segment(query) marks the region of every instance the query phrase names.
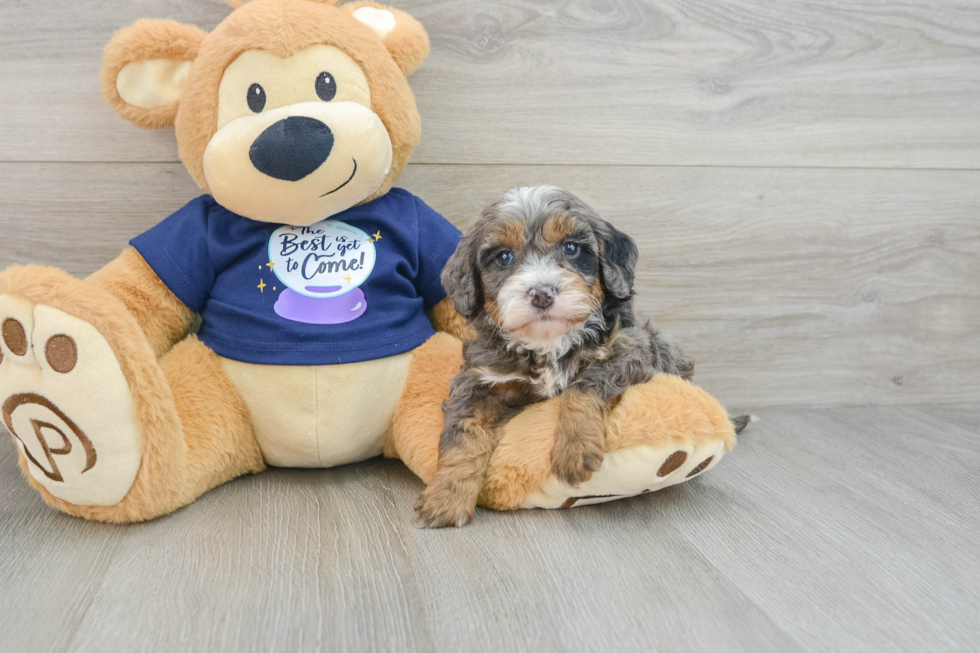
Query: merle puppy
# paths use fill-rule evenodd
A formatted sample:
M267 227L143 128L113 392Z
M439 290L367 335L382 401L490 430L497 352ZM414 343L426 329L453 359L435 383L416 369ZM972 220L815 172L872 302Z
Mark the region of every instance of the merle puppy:
M560 395L558 420L551 467L558 478L574 486L589 479L602 463L606 419L611 403L631 385L647 382L658 371L690 378L694 367L679 350L648 325L638 325L632 306L634 272L638 253L634 240L614 228L572 193L550 186L514 189L490 205L464 237L442 273L442 283L458 312L468 319L477 335L465 343L463 368L451 385L440 442L437 474L416 502L416 514L425 527L463 526L472 519L485 471L503 423L528 404Z

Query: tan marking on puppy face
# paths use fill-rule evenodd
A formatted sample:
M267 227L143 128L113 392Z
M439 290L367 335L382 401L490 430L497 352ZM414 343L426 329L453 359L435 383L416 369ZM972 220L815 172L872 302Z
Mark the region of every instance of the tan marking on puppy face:
M484 301L484 309L494 322L500 325L500 308L494 298L486 297Z
M504 245L514 250L518 250L524 247L526 230L524 222L519 220L502 220L492 228L487 237L487 245Z
M533 258L530 262L521 263L502 286L494 299L497 304L497 324L512 336L534 349L549 350L563 337L574 335L584 324L594 309L592 289L578 273L549 258ZM529 290L541 286L553 286L556 290L554 303L544 312L534 308L529 298Z
M573 271L569 270L560 275L564 287L572 290L581 310L582 318L583 322L596 306L600 305L604 297L600 284L596 278L591 285L579 274Z
M600 305L604 302L605 296L600 282L598 278L594 278L591 288L591 294L597 303Z
M571 234L576 229L576 221L567 214L558 214L550 216L542 228L542 236L547 243L552 245L556 245Z

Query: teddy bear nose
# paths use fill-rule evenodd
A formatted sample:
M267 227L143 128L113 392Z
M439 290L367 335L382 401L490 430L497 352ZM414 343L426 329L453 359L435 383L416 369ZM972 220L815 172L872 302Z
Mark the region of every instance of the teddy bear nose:
M267 128L255 139L250 148L249 157L255 168L262 173L277 179L289 181L297 181L312 173L329 157L334 141L333 135L328 126L319 120L303 116L291 116L275 123Z

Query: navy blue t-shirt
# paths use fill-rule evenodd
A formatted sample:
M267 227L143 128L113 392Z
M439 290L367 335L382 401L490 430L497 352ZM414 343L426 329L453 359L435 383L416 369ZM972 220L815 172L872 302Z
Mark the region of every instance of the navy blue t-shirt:
M459 243L460 231L415 196L401 189L393 189L384 196L307 227L292 227L255 221L230 212L205 195L194 200L156 226L130 241L172 292L203 319L198 338L221 356L249 363L285 365L315 365L349 363L386 357L410 351L435 333L424 312L445 297L439 274Z

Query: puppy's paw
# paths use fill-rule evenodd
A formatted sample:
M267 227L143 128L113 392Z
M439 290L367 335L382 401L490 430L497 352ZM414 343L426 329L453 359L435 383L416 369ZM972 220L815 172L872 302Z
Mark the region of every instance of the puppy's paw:
M442 528L452 526L461 527L472 521L475 513L475 503L468 501L461 497L450 494L430 485L426 490L421 493L415 505L415 515L420 528Z
M552 451L552 471L558 479L574 487L589 480L594 472L598 471L603 461L603 452L600 439L580 438L570 440L558 441Z

